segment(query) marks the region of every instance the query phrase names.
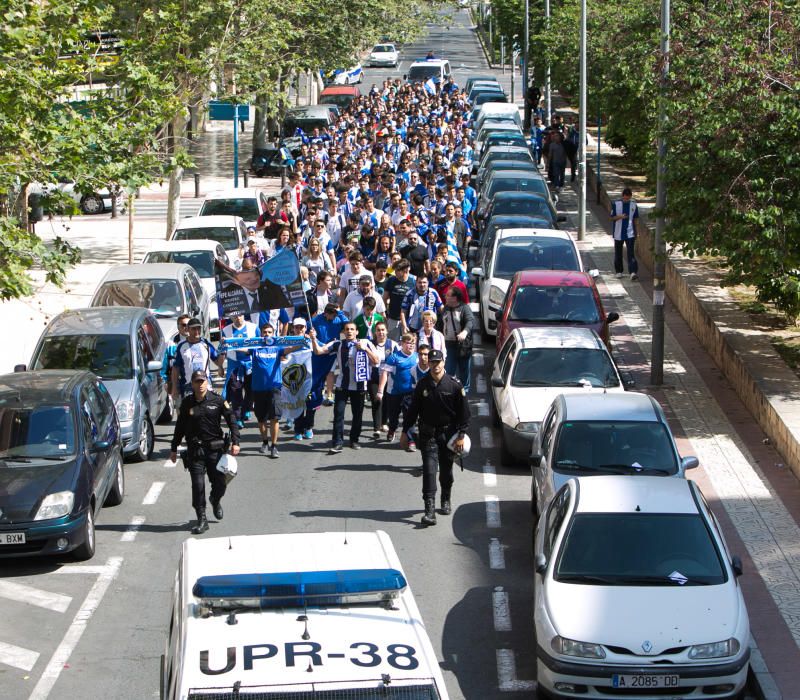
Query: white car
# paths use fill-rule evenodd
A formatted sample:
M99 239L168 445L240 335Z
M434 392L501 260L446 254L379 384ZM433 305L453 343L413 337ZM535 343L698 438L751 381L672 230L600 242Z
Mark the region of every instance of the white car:
M233 188L224 190L212 191L205 195L198 212L198 216L233 216L241 218L246 226L255 226L260 215L267 210L268 197L262 190L255 188Z
M43 183L30 183L27 195L39 195L46 196L61 193L67 195L75 202L82 213L88 215L103 213L112 209L112 196L108 187L95 192L84 193L77 190L75 182ZM125 195L121 193L116 196L118 212L122 212L125 204Z
M557 697L606 698L735 698L746 683L750 653L749 617L738 581L742 563L730 554L716 520L696 483L689 480L614 475L572 479L555 495L537 526L534 547L535 577L534 615L538 685L542 692Z
M363 80L363 69L361 64L357 62L357 64L347 69L338 69L334 71L333 78L333 84L338 85L351 85L360 84Z
M541 326L518 328L512 331L495 362L491 379L493 406L493 419L495 426L502 429L501 464L508 466L517 463L528 463L532 444L547 410L557 394L574 393L582 397L592 393L623 392L625 388L615 365L604 343L594 331L590 328Z
M226 265L230 265L229 258L221 243L213 240L171 240L155 244L144 256L142 263L184 263L190 265L196 272L210 299L210 327L212 336L219 332L219 320L215 272L215 261L218 260Z
M241 217L228 215L217 215L213 216L205 216L189 217L182 219L170 237L171 241L192 241L211 240L220 244L228 256L230 265L236 269L240 268L246 241L249 235L246 224Z
M470 273L477 278L477 294L481 316L481 334L485 341L497 334L496 314L501 308L512 278L517 271L537 269L584 270L578 250L568 232L554 229L541 229L522 228L498 230L491 248L487 249L480 265L473 268Z
M373 67L397 67L399 60L399 52L393 43L384 43L375 45L371 51L369 57L369 65Z

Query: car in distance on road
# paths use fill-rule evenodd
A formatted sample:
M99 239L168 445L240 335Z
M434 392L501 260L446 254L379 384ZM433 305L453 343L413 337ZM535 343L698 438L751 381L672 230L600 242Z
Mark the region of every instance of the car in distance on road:
M750 652L749 619L738 578L742 571L740 559L730 554L719 527L698 486L690 480L612 475L572 479L560 489L537 524L534 545L534 615L538 683L541 693L556 697L615 698L739 698L747 678Z
M100 307L64 311L50 322L37 343L29 366L34 370L56 369L65 370L71 368L89 370L102 380L115 405L119 423L123 454L137 461L145 461L151 456L154 443L153 422L166 422L172 417L165 380L161 373L166 347L165 338L154 315L146 309L133 307Z
M255 188L235 188L227 190L212 191L205 195L198 212L198 217L217 216L238 217L244 221L245 235L247 226L255 226L260 215L267 210L267 196L262 190ZM207 238L217 239L212 236L203 236Z
M390 43L383 43L381 44L376 44L372 49L369 55L368 62L370 67L397 67L399 60L399 52L394 44Z
M471 75L466 81L463 89L468 95L474 84L481 82L493 82L499 84L496 76L490 75Z
M149 264L118 265L108 270L96 288L90 306L94 307L109 306L130 306L150 309L156 317L165 337L169 338L175 333L177 316L184 314L200 319L203 337L208 337L210 330L210 297L195 271L189 265L173 263L153 263Z
M620 319L617 312L606 314L592 275L597 272L549 270L528 270L515 273L501 307L495 314L497 325L497 349L499 350L512 330L519 327L565 325L589 327L599 335L610 348L609 324Z
M559 394L547 410L533 445L530 457L532 476L532 511L540 514L544 506L566 481L575 476L590 476L604 474L648 475L668 477L685 477L686 470L697 467L699 463L696 457L681 457L661 407L651 396L636 392Z
M346 109L360 94L359 88L354 86L340 85L328 85L320 94L319 104L328 105L333 105L340 109Z
M407 74L404 75L404 79L412 83L424 83L431 79L441 86L451 75L451 69L449 61L445 59L429 59L425 60L414 61L409 67Z
M558 217L555 205L551 197L545 178L535 168L526 170L518 169L504 170L494 169L490 165L480 186L478 210L476 214L479 220L484 219L489 205L497 194L501 192L522 192L538 194L548 202L551 218L556 221Z
M247 225L241 216L225 215L206 215L194 217L188 217L180 221L171 235L170 240L175 241L187 241L212 240L220 243L228 256L230 264L238 270L241 265L241 259L248 236Z
M539 431L542 419L557 394L577 394L582 397L592 393L623 392L626 388L606 347L594 331L588 328L554 327L527 327L514 329L499 354L491 375L492 411L494 425L502 430L501 449L501 463L505 466L529 462L532 444Z
M358 63L347 69L338 69L333 72L333 76L332 83L335 85L353 85L360 84L363 80L363 69L361 64Z
M70 370L42 370L0 376L0 536L0 557L58 555L70 552L79 560L88 560L95 554L95 519L102 507L118 505L124 499L125 481L121 452L120 429L113 402L106 387L91 372Z
M215 240L172 240L154 244L142 260L142 264L157 263L178 263L188 264L197 274L209 297L210 303L210 330L212 335L219 332L219 315L216 301L215 262L218 261L225 265L230 265L230 260L222 244ZM168 336L171 340L178 332Z
M161 665L161 700L261 698L321 698L449 700L436 656L392 542L384 531L269 534L185 540L182 545L165 653Z

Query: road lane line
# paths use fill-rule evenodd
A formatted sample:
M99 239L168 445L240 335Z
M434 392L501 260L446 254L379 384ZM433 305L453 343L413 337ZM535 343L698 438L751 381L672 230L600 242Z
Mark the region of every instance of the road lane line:
M105 566L64 565L50 573L57 574L73 574L100 575L106 572L107 567Z
M141 527L146 520L144 516L134 516L131 520L126 530L122 535L120 539L121 542L130 542L134 541Z
M3 642L0 642L0 663L26 671L30 671L37 661L40 654L37 652Z
M486 381L483 375L479 374L475 376L476 392L482 394L487 392L487 386Z
M60 674L80 640L93 614L96 610L111 583L119 572L123 559L122 557L110 557L106 564L104 572L100 574L80 608L61 642L50 659L41 677L30 696L28 700L46 700L58 679Z
M485 417L490 415L490 411L489 404L483 400L478 400L475 404L478 416L483 416Z
M70 596L46 591L30 586L7 581L0 581L0 597L7 599L32 605L62 613L67 610L72 599Z
M486 518L487 528L499 528L501 525L501 519L499 505L499 497L492 495L485 496Z
M515 692L524 691L531 692L536 689L536 681L516 680L516 667L514 655L514 651L510 649L497 649L496 654L498 681L499 689L504 692Z
M473 353L473 365L477 368L482 368L484 365L484 357L482 353Z
M506 568L504 556L504 549L498 538L491 538L489 548L489 560L491 569L501 570Z
M142 505L153 505L156 503L159 496L165 485L165 482L154 482L145 496L142 502Z
M491 488L497 485L496 471L492 464L487 461L483 468L483 476L484 486Z
M495 445L491 429L485 426L480 428L480 442L482 447L486 449L492 449Z
M498 586L494 590L492 595L493 599L493 618L495 631L500 632L510 632L512 628L509 604L508 599L508 595L503 588Z

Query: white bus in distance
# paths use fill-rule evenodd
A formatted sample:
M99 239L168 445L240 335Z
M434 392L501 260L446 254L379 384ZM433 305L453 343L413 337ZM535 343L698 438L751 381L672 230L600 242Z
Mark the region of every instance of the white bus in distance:
M161 700L222 700L319 699L342 697L343 689L351 700L449 700L437 659L390 538L384 531L280 534L189 539L183 543L176 579L166 650L161 662Z

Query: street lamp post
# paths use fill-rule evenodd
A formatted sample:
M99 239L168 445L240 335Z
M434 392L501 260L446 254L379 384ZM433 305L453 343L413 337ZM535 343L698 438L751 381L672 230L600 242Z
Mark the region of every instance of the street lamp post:
M580 85L579 112L579 142L577 155L578 159L579 191L578 232L578 240L582 242L585 238L586 222L586 140L587 136L586 129L587 95L587 11L586 0L581 0L580 27L580 73L579 77Z
M666 251L664 238L665 212L667 197L665 176L666 170L666 153L667 147L665 134L667 117L666 112L666 91L669 78L670 24L670 0L661 0L661 58L662 62L660 84L657 148L657 171L656 202L657 214L654 242L654 261L651 371L650 380L652 385L663 385L664 341L665 264Z

